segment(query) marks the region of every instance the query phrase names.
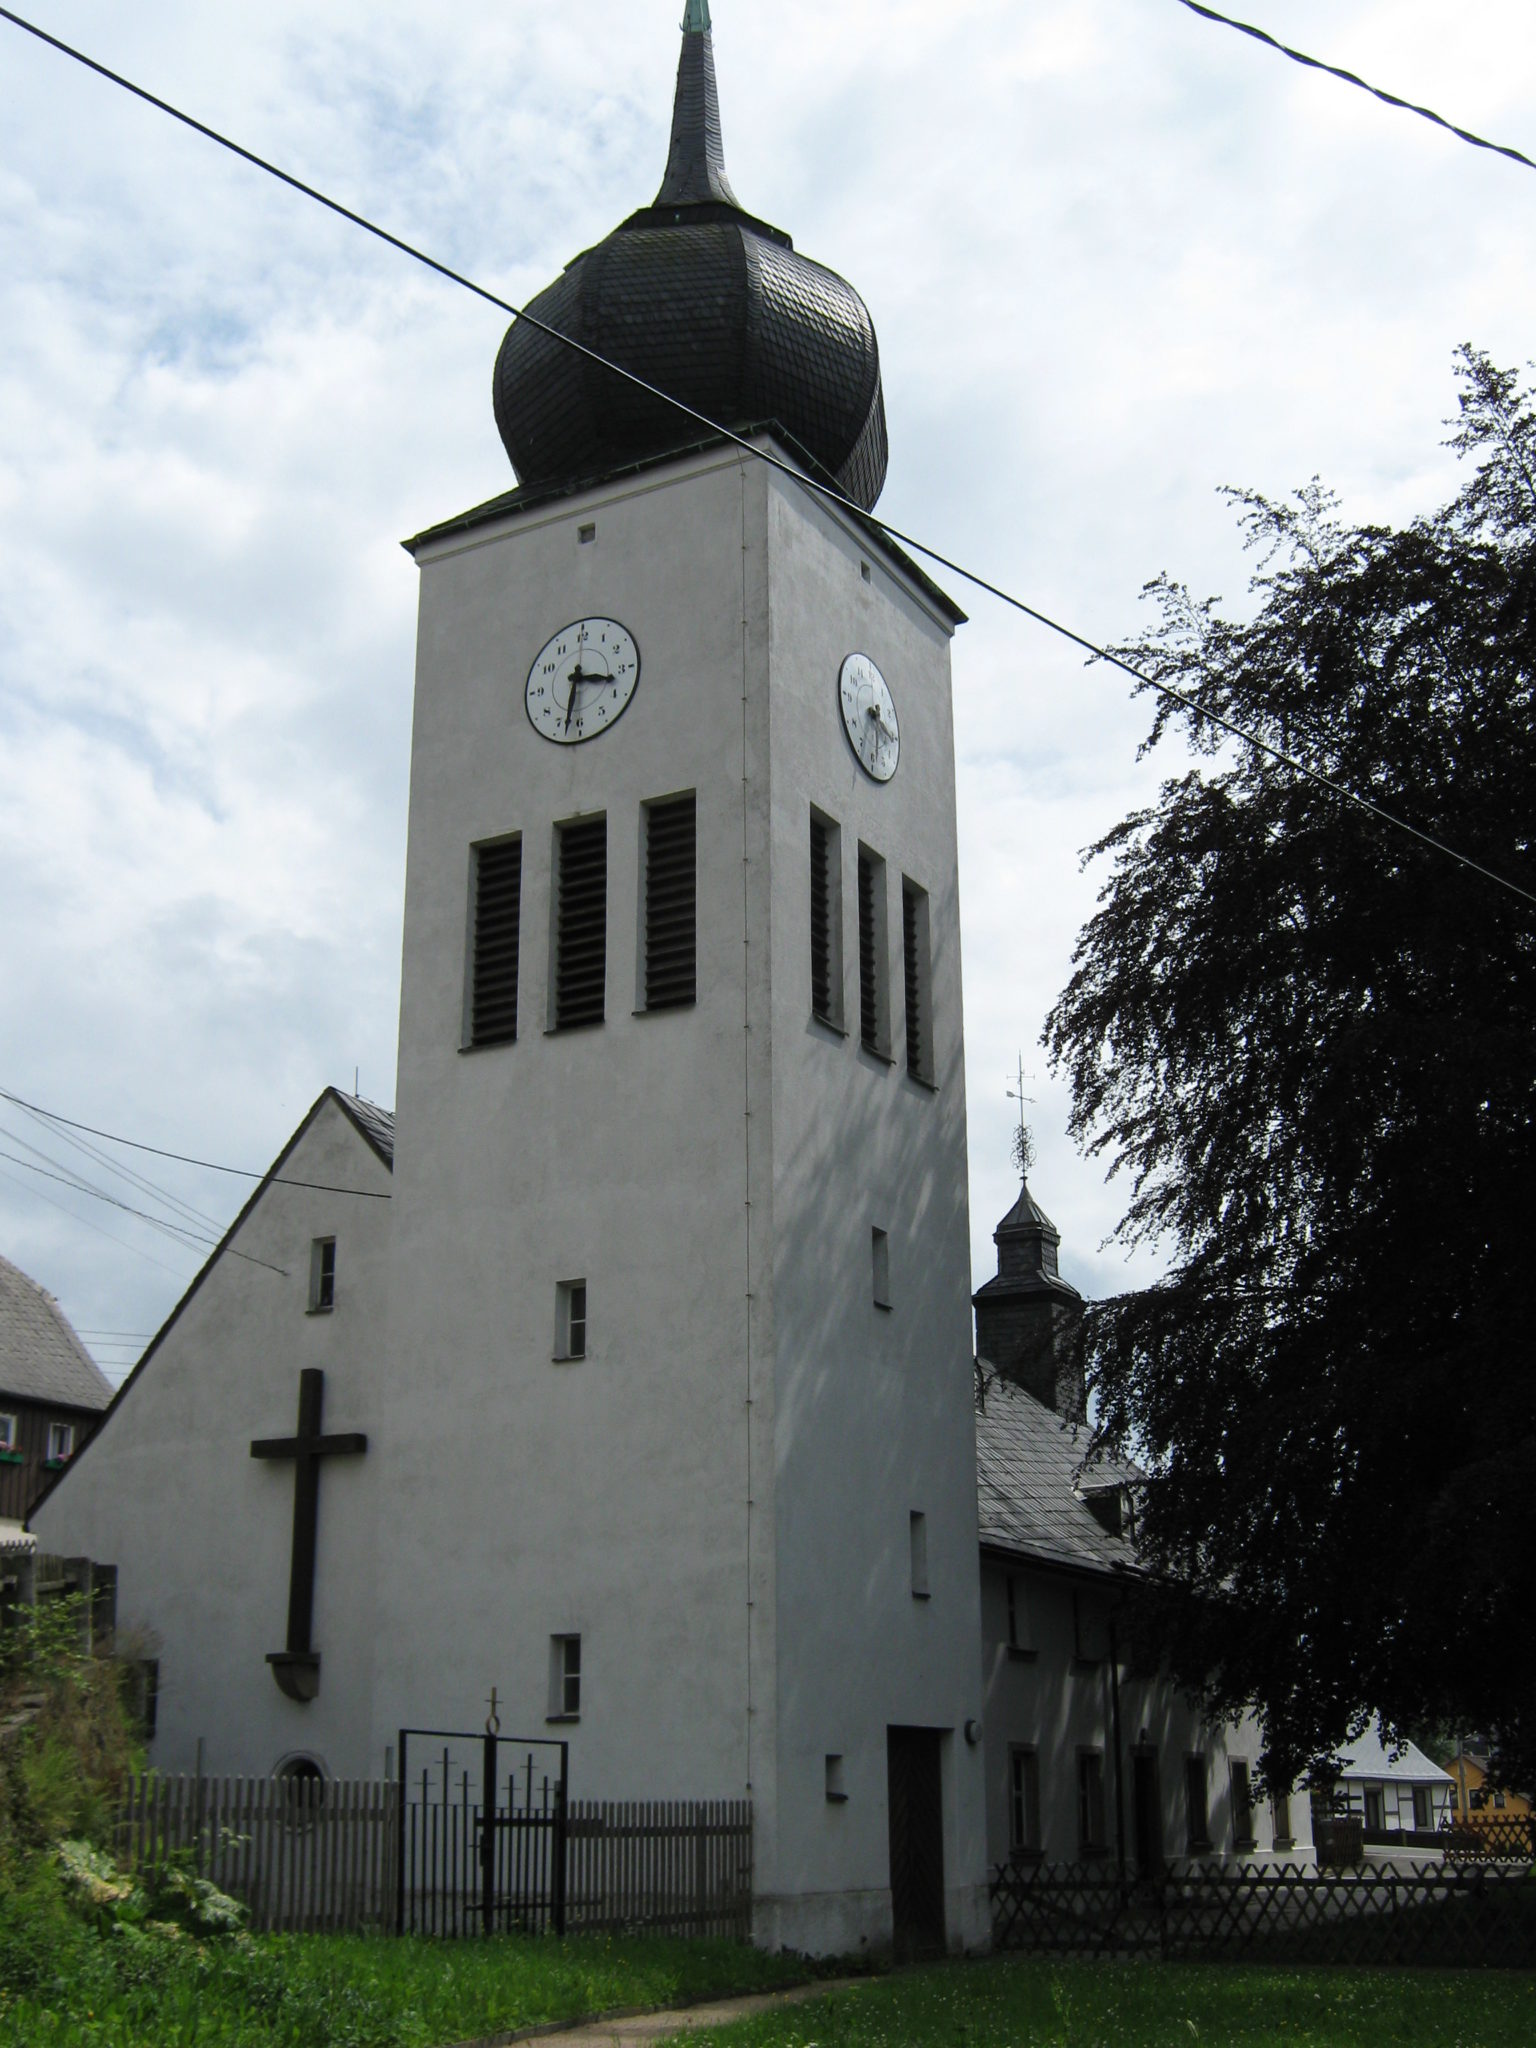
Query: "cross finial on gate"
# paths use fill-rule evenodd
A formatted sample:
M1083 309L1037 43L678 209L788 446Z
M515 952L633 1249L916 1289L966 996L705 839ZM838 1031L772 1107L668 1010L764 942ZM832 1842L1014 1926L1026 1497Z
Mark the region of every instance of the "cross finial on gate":
M486 1734L493 1736L499 1734L500 1722L498 1711L498 1695L497 1688L493 1685L488 1702L490 1711L485 1723Z

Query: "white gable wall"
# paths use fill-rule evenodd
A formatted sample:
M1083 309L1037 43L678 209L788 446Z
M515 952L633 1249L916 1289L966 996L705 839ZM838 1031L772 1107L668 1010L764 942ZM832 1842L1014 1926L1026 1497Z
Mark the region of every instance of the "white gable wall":
M385 1755L371 1743L368 1707L375 1645L376 1450L322 1461L313 1640L322 1657L320 1697L306 1706L282 1696L264 1659L285 1646L293 1511L293 1463L252 1459L250 1441L295 1433L301 1368L315 1365L325 1372L323 1425L329 1432L371 1431L384 1371L387 1254L391 1203L276 1185L267 1187L170 1323L94 1439L31 1519L42 1549L118 1567L118 1643L159 1659L158 1730L149 1759L161 1771L190 1771L202 1736L209 1773L266 1775L290 1752L310 1753L337 1775L379 1775ZM278 1170L287 1178L390 1194L391 1173L330 1097ZM336 1306L328 1316L308 1314L311 1239L337 1240Z

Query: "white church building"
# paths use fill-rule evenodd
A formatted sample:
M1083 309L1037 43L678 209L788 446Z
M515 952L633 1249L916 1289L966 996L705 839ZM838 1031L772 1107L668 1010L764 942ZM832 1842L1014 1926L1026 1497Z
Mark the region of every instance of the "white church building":
M116 1566L119 1622L158 1643L157 1767L265 1774L298 1757L337 1777L379 1777L403 1728L478 1728L493 1686L506 1728L565 1738L582 1798L751 1799L755 1938L808 1951L851 1950L921 1925L954 1948L986 1945L989 1865L1020 1849L1072 1859L1085 1796L1079 1764L1049 1842L1048 1747L1109 1696L1098 1665L1082 1710L1052 1693L1047 1732L1009 1654L1009 1572L1029 1565L1028 1527L978 1521L950 640L963 614L868 521L888 459L876 335L858 294L738 204L724 172L707 4L689 0L667 174L655 201L574 261L507 334L495 370L495 414L518 487L409 541L421 573L395 1114L327 1090L146 1353L93 1440L32 1517L42 1547ZM1163 1800L1172 1837L1193 1735L1169 1731L1159 1791L1119 1784L1132 1745L1155 1742L1141 1721L1100 1745L1099 1812ZM564 333L746 435L763 461L560 345ZM1055 1388L1011 1411L1027 1437L1060 1435ZM918 1895L895 1853L915 1833L939 1846ZM1220 1846L1289 1844L1278 1821ZM1071 1592L1072 1558L1041 1567Z

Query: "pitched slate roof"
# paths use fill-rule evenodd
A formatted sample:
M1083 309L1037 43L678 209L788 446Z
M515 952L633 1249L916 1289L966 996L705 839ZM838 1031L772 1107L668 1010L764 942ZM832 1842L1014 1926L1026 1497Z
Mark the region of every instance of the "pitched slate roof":
M1374 1722L1356 1741L1341 1746L1338 1753L1343 1765L1342 1776L1345 1780L1391 1781L1421 1783L1451 1783L1451 1775L1436 1765L1412 1742L1405 1743L1400 1752L1385 1743L1379 1722Z
M388 1166L393 1167L395 1122L393 1113L368 1100L336 1089L335 1093L343 1108Z
M1134 1567L1136 1554L1130 1542L1105 1530L1088 1505L1080 1488L1124 1484L1137 1477L1130 1468L1103 1459L1081 1472L1092 1432L1066 1422L1017 1385L992 1374L981 1359L982 1391L975 1416L980 1544L1063 1567L1103 1573Z
M112 1397L111 1387L82 1344L52 1296L6 1259L0 1256L0 1396L93 1411L105 1409Z

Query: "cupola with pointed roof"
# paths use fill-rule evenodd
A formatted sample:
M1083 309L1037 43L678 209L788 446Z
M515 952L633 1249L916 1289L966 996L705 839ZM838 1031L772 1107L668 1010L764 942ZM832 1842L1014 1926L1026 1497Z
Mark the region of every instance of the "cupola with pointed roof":
M1085 1305L1079 1291L1059 1275L1058 1260L1060 1233L1033 1196L1024 1178L1018 1198L994 1231L999 1271L974 1294L977 1356L1069 1421L1081 1420L1086 1408L1083 1381L1074 1338Z
M789 449L865 509L873 508L885 479L888 451L878 349L873 322L859 294L836 273L797 253L788 234L744 210L726 176L708 0L687 0L667 167L655 200L573 261L527 308L535 318L726 427L774 426ZM492 389L498 428L521 485L576 484L699 438L700 424L520 319L508 329L497 358Z

